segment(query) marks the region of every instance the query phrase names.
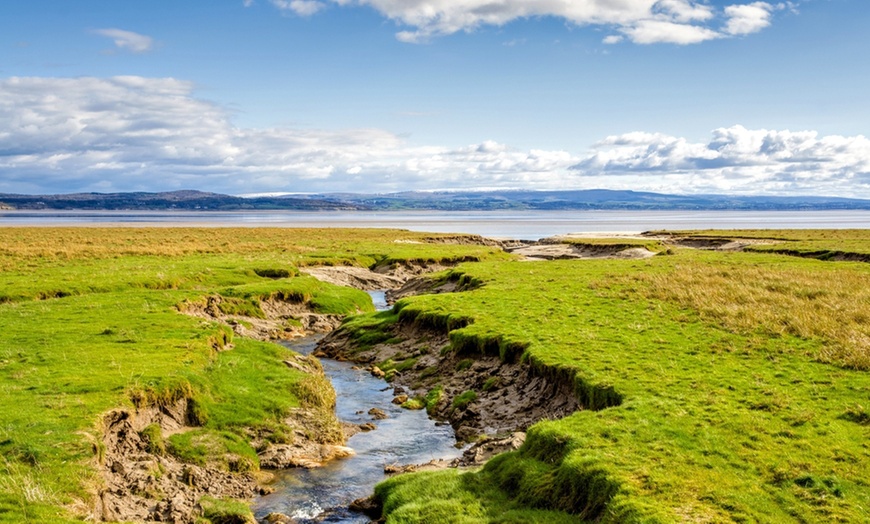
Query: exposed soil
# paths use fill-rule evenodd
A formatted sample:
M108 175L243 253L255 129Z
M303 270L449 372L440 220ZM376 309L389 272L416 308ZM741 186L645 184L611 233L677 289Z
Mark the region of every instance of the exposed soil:
M428 274L444 270L456 265L430 262L419 262L417 263L396 263L379 265L372 269L349 266L327 266L306 268L304 272L325 282L368 291L375 290L394 290L400 288L411 279L420 275Z
M203 496L248 499L255 495L258 489L255 478L251 474L231 473L217 468L185 464L170 456L149 452L149 438L141 432L148 426L156 423L166 432L186 430L187 401L183 400L170 407L144 409L134 413L126 410L114 410L102 417L105 428L102 444L105 450L101 466L105 482L93 513L93 519L100 521L163 522L186 524L194 521L200 509L198 502Z
M171 407L152 407L136 410L113 410L103 417L104 432L101 446L105 450L100 467L105 483L93 512L93 519L100 521L167 522L182 524L194 522L200 510L198 502L205 495L217 498L248 499L269 489L259 486L258 479L268 478L269 474L240 473L250 467L243 458L229 454L223 457L223 464L201 466L184 463L170 455L155 450L149 434L142 431L149 426L158 426L162 440L176 433L194 430L196 426L191 426L187 400L181 400ZM294 467L317 468L329 461L353 455L353 450L339 444L318 441L316 436L312 439L310 428L316 426L317 415L300 407L284 421L291 443L273 444L264 439L269 435L249 434L252 446L261 450L258 455L261 469L281 469ZM297 355L293 360L284 361L286 365L311 373L322 373L316 359ZM345 430L345 437L360 429L350 424Z
M450 345L446 334L410 325L397 325L394 334L401 342L376 346L370 350L357 353L348 335L339 331L327 336L320 344L318 355L371 364L388 360L418 359L406 371L391 373L391 380L410 398L423 397L439 383L443 393L429 412L434 418L450 422L460 440L479 440L483 434L506 436L484 438L461 458L449 463L403 466L403 470L480 464L495 453L516 448L523 442L525 428L541 419L562 417L581 407L568 384L543 377L528 365L500 361L497 357L465 356L442 350ZM157 425L161 439L175 433L193 430L186 399L171 406L111 411L103 417L104 433L100 447L105 450L100 465L105 481L92 516L96 521L168 522L187 524L194 522L200 511L199 500L206 495L218 498L249 499L262 490L254 474L237 472L246 469L239 457L227 456L224 465L189 465L155 448L145 427ZM260 303L265 319L222 313L223 297L216 295L178 307L183 313L228 324L237 335L262 340L286 339L308 334L330 332L340 324L340 316L312 313L305 304L268 300ZM421 293L451 292L461 290L459 282L435 282L418 276L447 269L448 265L429 263L396 263L369 269L350 267L306 268L306 272L324 281L366 290L388 289L390 300ZM292 443L269 444L265 435L249 434L251 444L258 449L261 468L317 467L330 460L354 453L350 448L310 437L313 414L300 409L285 421ZM452 237L433 237L426 242L493 245L510 250L528 248L528 243L495 241L464 235ZM298 356L284 362L288 366L308 373L323 373L316 359ZM342 427L345 437L369 427L346 424Z
M104 429L101 446L105 451L100 467L105 483L93 512L93 519L100 521L169 522L184 524L194 522L200 510L198 502L205 495L219 498L249 499L262 490L253 474L240 472L251 468L239 457L227 455L223 464L200 466L185 463L155 448L148 434L142 431L148 426L158 426L161 441L173 434L196 429L188 412L188 400L181 400L172 406L154 406L133 410L113 410L103 417ZM305 304L268 300L259 303L266 319L221 313L222 296L212 295L200 302L183 304L179 309L184 313L229 324L237 335L262 340L274 340L330 331L340 324L341 316L312 313ZM283 422L290 442L278 444L269 442L268 435L250 432L248 437L253 448L261 450L258 455L261 468L278 469L294 467L318 467L333 459L349 456L354 451L333 441L341 437L317 434L312 429L321 426L320 417L311 410L298 408ZM297 355L283 362L289 367L311 374L323 374L321 366L315 358ZM345 439L360 427L342 427ZM221 348L229 351L232 345Z
M450 349L447 334L405 323L395 326L392 335L401 342L379 344L369 349L360 351L346 332L339 329L322 340L315 355L350 360L368 365L373 374L381 375L377 364L390 360L397 363L416 358L407 370L389 374L393 385L403 387L410 398L423 398L439 384L442 392L441 397L429 411L431 417L451 423L459 441L472 441L483 435L501 435L523 430L542 419L561 418L581 408L570 384L542 376L531 366L521 363L503 362L498 357L477 355L460 355Z
M591 259L613 258L630 259L640 259L652 257L657 254L645 248L636 246L615 244L611 245L585 245L564 243L557 239L545 240L537 243L507 250L509 252L520 256L527 260Z
M189 302L179 305L179 311L185 314L210 320L215 320L229 325L238 336L260 340L274 340L289 339L315 333L327 333L341 324L342 316L313 313L306 304L281 301L272 299L261 301L260 306L266 317L263 319L246 316L227 314L221 311L221 304L225 299L219 295L211 295L198 302Z
M378 273L366 268L346 266L322 266L305 268L303 272L325 282L365 290L376 290L391 289L402 286L404 280L395 276Z
M726 237L704 236L685 236L678 234L645 233L643 237L647 238L660 240L665 243L678 246L696 249L722 251L741 251L750 246L755 245L768 245L781 243L784 241L770 238L759 238L755 239L747 238L735 239Z

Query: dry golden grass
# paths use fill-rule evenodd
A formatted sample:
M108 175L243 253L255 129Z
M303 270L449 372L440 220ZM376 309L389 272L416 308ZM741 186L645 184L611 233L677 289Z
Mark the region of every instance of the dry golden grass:
M823 341L819 353L811 356L819 361L856 369L870 369L870 273L847 266L821 269L794 265L761 266L737 264L725 267L702 264L677 264L672 271L661 273L640 273L630 278L644 285L638 290L648 297L673 302L698 311L702 317L743 333L761 332L778 336L789 335Z
M39 261L60 262L144 256L175 257L190 255L227 255L258 256L265 253L277 256L298 266L329 264L367 265L375 262L374 256L404 259L422 258L441 259L493 255L494 249L483 246L465 246L436 243L439 236L393 229L200 228L179 227L159 228L82 228L78 227L0 228L0 270L13 270Z

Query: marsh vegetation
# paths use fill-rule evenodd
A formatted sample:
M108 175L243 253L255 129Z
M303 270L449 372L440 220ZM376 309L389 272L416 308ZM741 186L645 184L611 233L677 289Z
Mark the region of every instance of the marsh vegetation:
M240 327L269 315L262 305L272 299L300 303L317 314L354 315L344 323L363 352L398 343L402 325L441 336L441 347L427 347L425 355L451 359L451 374L472 373L482 358L521 365L568 386L582 408L565 417L533 424L521 449L495 457L481 469L400 475L375 490L388 522L865 522L870 501L870 432L870 318L866 312L870 297L870 235L865 231L795 231L683 232L635 242L612 241L660 253L645 259L518 261L493 246L437 242L427 235L392 230L166 229L43 229L0 229L0 423L0 522L72 522L91 514L105 483L106 452L101 426L108 412L171 408L184 400L188 427L175 435L143 427L139 435L155 455L170 455L183 463L256 476L260 447L292 441L303 430L292 426L293 414L307 409L309 438L325 442L341 440L331 408L331 388L318 376L283 362L308 366L284 347L239 336ZM374 314L367 294L317 281L302 272L312 266L388 267L417 262L455 266L432 278L432 289L451 283L453 292L405 297L390 311ZM421 375L418 405L436 413L439 404L458 411L479 409L505 385L496 377L451 395L441 382L441 368L427 364L419 352L407 352L384 365L390 372ZM208 303L208 297L220 297L221 314L237 317L237 325L181 314L186 305ZM218 519L221 511L240 512L238 504L217 497L200 501L200 519ZM676 238L716 247L709 239L752 240L733 252L682 247ZM154 479L169 473L155 467Z

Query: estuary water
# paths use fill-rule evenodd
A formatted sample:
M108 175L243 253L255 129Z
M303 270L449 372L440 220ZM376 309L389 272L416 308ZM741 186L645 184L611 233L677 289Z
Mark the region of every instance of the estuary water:
M319 359L337 394L336 413L339 419L357 424L373 421L378 427L374 431L358 433L350 438L346 445L354 449L356 454L349 458L332 461L322 468L310 469L292 469L279 472L274 493L257 499L253 507L256 518L262 519L273 512L286 514L301 524L320 522L343 523L366 523L370 520L363 515L349 511L347 507L353 500L371 495L376 484L386 478L383 472L384 465L423 463L433 459L458 457L462 451L454 447L456 442L452 428L448 425L438 426L426 416L426 412L405 410L391 403L393 395L386 382L361 369L353 369L354 364L328 359ZM287 346L300 353L307 354L314 350L320 337L314 336L287 342ZM371 292L376 308L382 310L387 308L383 292ZM387 412L388 418L374 421L367 411L374 407Z
M146 212L114 211L0 211L0 227L17 226L57 226L210 227L397 228L418 231L449 233L472 233L490 237L535 240L550 236L574 233L633 233L661 229L738 229L761 228L800 229L833 228L870 228L870 210L784 211L641 211L599 210L594 211L491 211L469 212L414 211L378 212L303 212L281 211L239 212L183 212L161 211Z

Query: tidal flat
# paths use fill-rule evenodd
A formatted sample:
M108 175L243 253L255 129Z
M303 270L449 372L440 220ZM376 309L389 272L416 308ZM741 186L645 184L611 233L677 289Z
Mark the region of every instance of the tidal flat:
M563 254L524 260L520 245L505 245L473 236L416 233L394 230L178 228L0 228L0 325L4 334L0 341L0 522L75 522L87 519L216 523L253 519L245 503L269 484L263 458L286 457L283 466L308 466L340 456L346 437L332 410L334 394L315 361L269 341L334 328L344 356L376 367L432 415L450 422L466 442L519 428L528 434L523 445L478 467L399 475L377 486L372 502L387 522L870 522L870 375L870 230L775 230L655 232L639 240L565 238L548 241ZM397 278L406 291L390 311L375 313L367 293L307 276L307 268L361 267ZM497 427L493 413L515 404L504 392L514 371L555 386L560 409L547 411L547 398L537 399L541 421L518 417L520 428ZM634 249L651 256L618 256Z

